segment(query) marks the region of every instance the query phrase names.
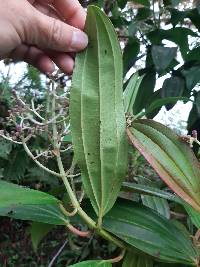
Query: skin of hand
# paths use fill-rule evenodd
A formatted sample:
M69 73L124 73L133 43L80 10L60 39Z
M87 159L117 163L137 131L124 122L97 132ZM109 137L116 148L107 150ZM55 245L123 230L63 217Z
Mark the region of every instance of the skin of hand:
M88 41L87 35L83 31L86 17L86 13L77 0L0 0L0 59L10 58L16 61L24 61L36 67L41 71L45 73L52 73L55 69L54 62L65 74L71 74L74 66L74 54L86 48Z

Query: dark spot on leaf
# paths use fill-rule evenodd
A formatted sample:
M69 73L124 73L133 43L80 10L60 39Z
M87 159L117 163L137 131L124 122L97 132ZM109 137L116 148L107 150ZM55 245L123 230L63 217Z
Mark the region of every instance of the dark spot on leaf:
M11 210L7 213L7 215L11 215L15 212L12 210Z
M88 156L92 154L88 153Z
M103 51L106 53L104 54L107 54L107 50Z

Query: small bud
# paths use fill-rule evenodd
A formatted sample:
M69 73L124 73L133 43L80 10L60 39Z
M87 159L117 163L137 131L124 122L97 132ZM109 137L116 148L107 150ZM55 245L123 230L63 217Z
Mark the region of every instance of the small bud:
M198 135L196 130L193 130L192 133L192 137L196 139L198 138Z
M19 125L16 126L16 131L19 132L21 132L22 131L22 127Z

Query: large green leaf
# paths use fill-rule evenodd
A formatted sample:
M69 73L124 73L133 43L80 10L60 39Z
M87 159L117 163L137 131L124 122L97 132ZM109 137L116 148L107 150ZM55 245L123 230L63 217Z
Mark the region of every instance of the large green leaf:
M115 31L108 17L98 8L94 6L89 6L86 24L86 31L89 37L89 46L85 51L77 56L73 78L70 104L71 130L75 156L82 173L82 178L85 190L90 199L93 206L100 218L113 206L118 194L127 169L127 140L125 132L126 123L125 118L123 102L122 77L122 55Z
M104 261L85 261L83 262L78 263L76 264L68 266L70 267L112 267L112 264Z
M144 255L136 255L132 253L134 252L128 252L126 255L124 260L123 263L122 267L153 267L153 262L151 258L143 256Z
M176 193L183 199L198 211L200 211L200 180L199 182L200 174L200 170L199 163L189 146L188 143L185 142L170 129L160 123L149 120L138 120L133 123L133 127L127 130L129 138L132 143L143 155L152 166L165 183Z
M172 104L176 104L177 101L190 101L190 99L186 97L169 97L165 98L157 99L154 101L146 108L145 113L146 115L151 114L154 110L158 110L156 109L163 107L161 106Z
M146 185L133 183L124 182L122 188L125 191L130 192L134 192L151 196L155 196L161 198L171 201L175 202L182 205L183 203L183 201L179 197L174 194L172 194L163 190Z
M41 192L36 190L29 189L24 187L2 181L0 181L0 216L6 216L17 219L26 220L30 220L38 222L59 225L64 225L67 220L61 211L59 207L60 201L54 197L46 193Z
M117 202L109 213L104 217L103 224L104 228L123 240L134 247L162 261L165 261L171 263L183 263L191 265L194 265L198 257L197 252L192 243L189 234L186 230L182 231L180 227L165 218L152 210L137 203L119 200L121 202Z

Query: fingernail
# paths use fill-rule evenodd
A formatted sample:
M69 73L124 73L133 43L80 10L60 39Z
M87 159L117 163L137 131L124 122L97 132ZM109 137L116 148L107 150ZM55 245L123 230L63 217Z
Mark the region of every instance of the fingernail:
M72 51L83 50L88 44L88 38L86 34L84 32L80 31L73 31L72 38L71 47Z

